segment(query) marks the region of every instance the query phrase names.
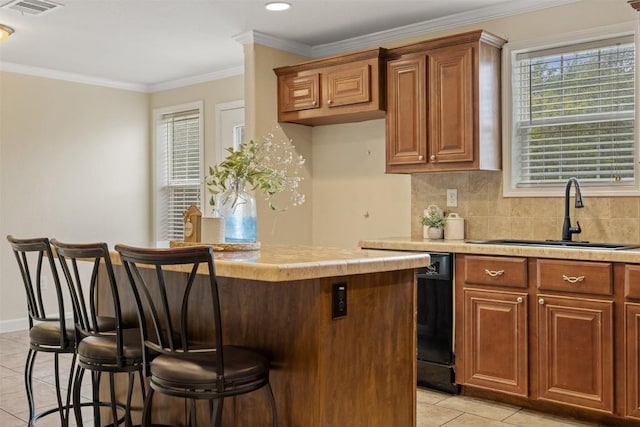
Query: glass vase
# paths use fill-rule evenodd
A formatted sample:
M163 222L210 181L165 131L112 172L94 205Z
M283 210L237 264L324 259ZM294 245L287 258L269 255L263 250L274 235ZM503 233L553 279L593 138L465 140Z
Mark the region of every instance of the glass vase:
M255 197L250 193L244 190L244 183L237 183L231 185L229 189L221 194L219 200L219 207L218 211L225 221L225 242L230 243L245 243L257 241L257 223L256 204Z

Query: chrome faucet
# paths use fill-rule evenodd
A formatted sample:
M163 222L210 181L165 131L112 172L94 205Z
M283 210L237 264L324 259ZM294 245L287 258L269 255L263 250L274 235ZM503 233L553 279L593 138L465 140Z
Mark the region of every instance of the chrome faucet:
M578 227L572 227L571 225L569 201L571 184L573 183L575 187L575 208L583 208L584 206L578 180L574 177L570 177L566 185L565 202L565 212L562 233L562 241L572 241L572 235L581 233L581 228L578 220L576 222Z

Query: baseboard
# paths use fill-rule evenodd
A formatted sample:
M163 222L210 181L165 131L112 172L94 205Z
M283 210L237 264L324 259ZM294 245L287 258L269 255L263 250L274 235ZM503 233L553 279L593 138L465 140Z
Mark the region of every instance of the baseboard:
M4 320L0 320L0 333L4 333L20 331L26 331L29 327L28 320L25 316L25 318L10 319ZM69 324L73 325L73 312L67 312L65 318ZM50 315L55 317L55 314L50 314Z
M0 321L0 333L14 332L19 331L24 331L28 329L28 322L27 318L20 318L18 319L14 319L4 320Z

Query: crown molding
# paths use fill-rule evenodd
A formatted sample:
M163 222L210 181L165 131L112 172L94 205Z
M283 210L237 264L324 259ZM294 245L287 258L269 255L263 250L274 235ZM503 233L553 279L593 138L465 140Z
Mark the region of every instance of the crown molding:
M244 74L244 65L239 65L205 74L153 84L138 84L102 79L91 76L23 65L12 63L0 62L0 71L12 72L27 75L71 82L105 87L130 91L146 93L150 93L177 88Z
M239 65L205 74L170 81L148 85L147 92L155 92L177 88L212 81L244 74L244 65Z
M85 84L125 90L139 92L148 92L148 86L143 84L138 84L98 78L97 77L61 71L5 62L0 62L0 70L39 77L47 78Z
M313 46L311 58L315 58L340 54L345 52L368 48L372 46L377 46L392 41L409 38L486 21L568 4L576 2L581 0L542 0L538 1L512 1L479 10L471 10L464 12L418 23L356 37L337 42Z
M254 43L300 55L302 56L311 57L313 47L306 44L276 37L257 31L250 30L235 36L232 38L239 43L244 44L249 44Z

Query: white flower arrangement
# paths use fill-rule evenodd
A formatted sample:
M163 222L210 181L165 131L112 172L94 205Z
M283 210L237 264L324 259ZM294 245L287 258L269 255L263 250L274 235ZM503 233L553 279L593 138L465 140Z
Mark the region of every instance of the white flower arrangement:
M246 188L264 193L271 209L276 210L287 210L281 206L275 207L273 197L280 193L288 193L288 201L294 206L302 205L306 198L299 190L300 183L304 178L299 174L305 162L304 157L296 153L295 148L290 139L275 138L274 132L270 132L264 138L241 143L236 151L232 148L227 149L229 156L219 164L209 167L209 175L204 179L211 195L210 204L215 210L218 196L225 193L237 202L239 194Z

